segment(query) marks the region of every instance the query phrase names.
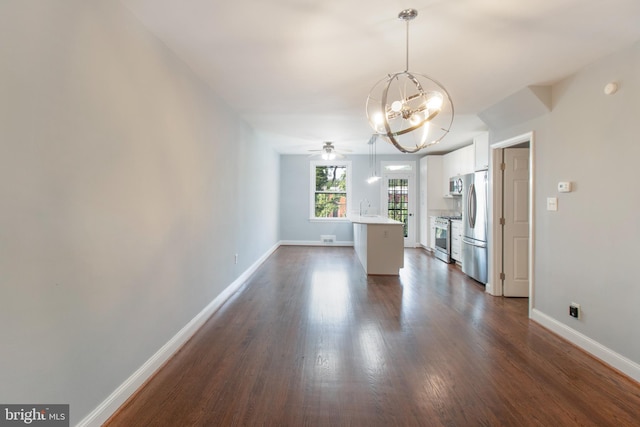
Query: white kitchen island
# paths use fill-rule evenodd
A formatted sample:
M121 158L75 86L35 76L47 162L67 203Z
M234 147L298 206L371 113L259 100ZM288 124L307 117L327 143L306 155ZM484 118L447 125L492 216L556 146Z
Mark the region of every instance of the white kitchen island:
M381 216L367 216L351 215L347 218L353 223L354 237L354 249L367 274L372 275L399 275L399 269L403 267L404 257L404 242L403 223Z

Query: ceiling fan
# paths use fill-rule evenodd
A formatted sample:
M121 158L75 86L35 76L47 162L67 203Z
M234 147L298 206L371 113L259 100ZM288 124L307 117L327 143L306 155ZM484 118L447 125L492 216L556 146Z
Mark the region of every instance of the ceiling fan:
M346 149L338 151L335 147L332 142L326 141L328 142L324 142L322 149L314 150L307 150L313 152L318 152L321 156L323 160L333 160L337 158L344 158L344 154L341 153L347 153L352 151ZM312 154L311 157L317 155L319 154Z

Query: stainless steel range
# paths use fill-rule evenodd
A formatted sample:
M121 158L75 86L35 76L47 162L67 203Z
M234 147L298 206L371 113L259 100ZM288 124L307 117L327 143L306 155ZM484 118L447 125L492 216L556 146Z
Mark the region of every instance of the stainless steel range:
M461 216L440 216L435 219L435 244L434 253L436 257L446 263L452 263L451 254L451 220L456 220L461 219Z

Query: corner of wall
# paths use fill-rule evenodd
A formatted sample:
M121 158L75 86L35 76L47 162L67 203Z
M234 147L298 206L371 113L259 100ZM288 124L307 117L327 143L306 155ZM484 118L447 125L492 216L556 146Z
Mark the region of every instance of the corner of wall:
M233 294L237 292L262 263L280 246L280 241L273 246L216 297L199 313L115 390L98 406L76 425L82 427L100 426L116 413L118 409L180 349L201 327Z

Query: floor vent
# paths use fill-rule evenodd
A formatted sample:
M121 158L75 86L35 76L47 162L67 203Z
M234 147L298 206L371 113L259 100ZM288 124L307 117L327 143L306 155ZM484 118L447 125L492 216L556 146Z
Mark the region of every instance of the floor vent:
M336 240L336 236L334 235L321 235L320 238L321 242L326 245L330 244L334 244Z

